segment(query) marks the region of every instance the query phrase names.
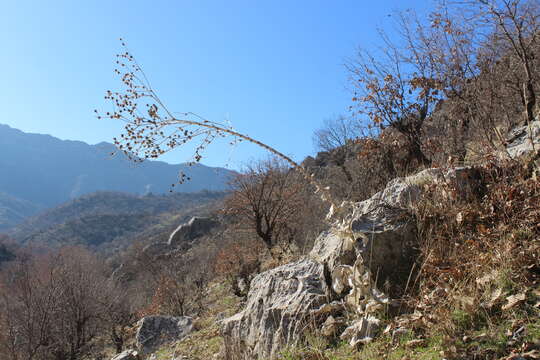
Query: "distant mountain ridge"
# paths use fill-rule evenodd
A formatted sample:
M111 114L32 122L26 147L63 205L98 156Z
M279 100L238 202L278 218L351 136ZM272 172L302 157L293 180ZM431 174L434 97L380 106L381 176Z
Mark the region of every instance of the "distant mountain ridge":
M142 195L150 192L158 194L168 192L180 172L185 172L192 180L174 188L179 192L195 192L203 190L220 191L226 189L226 184L232 171L221 168L213 168L198 164L191 167L185 164L173 165L159 161L147 161L139 164L135 164L126 159L123 154L110 155L115 149L114 145L105 142L95 145L90 145L80 141L61 140L49 135L25 133L19 130L0 124L0 191L5 199L0 198L0 230L20 222L20 217L36 214L35 209L41 209L53 206L85 194L101 191L116 191ZM18 203L19 211L8 204L7 198L11 199L9 203ZM21 204L26 204L26 210L21 212Z

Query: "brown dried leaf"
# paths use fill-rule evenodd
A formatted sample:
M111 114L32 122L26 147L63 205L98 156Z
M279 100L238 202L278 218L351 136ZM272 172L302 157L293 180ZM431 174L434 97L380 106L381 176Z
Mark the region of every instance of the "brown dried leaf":
M497 278L498 274L499 273L495 270L493 270L493 271L481 277L476 279L476 283L480 286L485 286L493 281Z
M520 293L518 294L509 296L506 298L507 302L502 308L504 310L508 310L512 308L522 302L526 300L526 294L524 293Z

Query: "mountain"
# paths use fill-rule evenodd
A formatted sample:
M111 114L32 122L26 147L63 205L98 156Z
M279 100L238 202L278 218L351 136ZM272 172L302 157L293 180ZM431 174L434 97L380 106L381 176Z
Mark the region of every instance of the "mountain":
M43 246L50 246L74 244L82 244L99 250L103 250L122 247L136 237L140 238L141 234L150 237L164 232L168 234L173 229L191 216L207 214L226 193L222 192L201 191L196 193L176 193L165 195L150 195L140 196L126 193L110 192L99 192L85 195L43 212L36 216L29 218L8 232L8 236L20 244Z
M174 188L179 192L194 192L204 190L220 191L225 189L228 178L232 172L222 168L213 168L198 164L190 167L186 164L173 165L159 161L149 161L137 164L131 162L122 154L111 155L116 151L112 144L104 142L96 145L91 145L78 141L63 140L47 135L25 133L19 130L0 124L0 190L3 194L0 198L0 230L19 222L26 216L35 214L37 210L57 205L81 195L99 191L116 191L142 195L150 192L158 194L168 192L180 172L185 172L192 180Z
M0 232L1 232L21 222L28 217L36 214L43 209L43 206L21 199L0 192Z

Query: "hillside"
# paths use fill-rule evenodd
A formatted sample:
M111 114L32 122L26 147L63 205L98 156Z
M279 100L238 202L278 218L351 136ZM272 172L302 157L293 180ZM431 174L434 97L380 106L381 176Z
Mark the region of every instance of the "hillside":
M27 217L37 214L43 207L34 203L11 196L0 192L0 232L1 232L23 221Z
M81 244L102 250L128 243L131 237L139 236L147 230L152 228L152 234L156 235L163 231L168 231L189 216L205 213L213 204L224 196L224 192L214 192L205 191L196 193L176 193L168 195L154 195L138 196L126 193L108 192L98 192L86 195L60 205L28 219L10 231L9 236L20 244L44 245L49 246L72 244Z
M15 252L16 252L14 244L12 244L6 236L0 235L0 268L2 265L2 263L10 261L14 259L16 255Z
M105 142L95 145L91 145L78 141L63 140L47 135L25 133L0 123L0 171L10 176L0 176L0 191L12 197L28 201L34 205L26 203L27 207L42 208L56 205L82 195L98 191L116 191L139 194L168 192L180 172L185 172L192 180L174 188L180 192L194 192L202 190L219 191L225 189L229 170L198 165L190 167L185 164L172 165L161 161L150 161L139 164L130 163L122 154L110 155L116 150L113 145ZM21 215L30 215L33 211L19 212L20 204L11 205L2 201L0 196L0 207L5 206L4 215L0 215L0 224L17 222Z

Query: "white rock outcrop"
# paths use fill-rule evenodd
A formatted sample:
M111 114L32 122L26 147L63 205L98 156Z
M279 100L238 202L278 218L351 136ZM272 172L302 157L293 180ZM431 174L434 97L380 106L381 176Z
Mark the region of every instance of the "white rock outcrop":
M136 337L136 344L141 354L147 354L156 350L162 345L169 342L180 340L187 336L192 331L193 325L192 317L182 316L184 317L161 316L157 315L155 316L149 316L145 317L139 321Z
M328 302L328 289L325 279L323 265L309 259L304 259L295 263L287 264L257 275L252 281L244 311L222 321L222 334L225 340L225 351L227 359L248 359L273 358L283 346L295 343L313 319L309 316L311 311Z
M540 149L540 119L536 120L527 125L520 126L513 129L510 133L506 150L509 156L514 159L520 157L533 151L533 149L537 151Z
M219 222L211 218L203 217L192 217L188 222L180 225L171 233L167 242L169 246L174 247L180 247L190 243L195 239L199 237L207 234L213 229L218 226L219 226Z
M416 225L410 209L432 185L442 185L443 196L466 197L477 191L478 172L473 168L463 167L452 169L428 169L410 177L394 179L386 188L369 199L358 203L346 203L338 211L347 214L329 230L324 232L317 238L308 258L261 273L253 279L244 310L230 318L223 320L221 330L224 338L227 359L273 359L285 345L291 345L300 340L305 330L320 331L324 336L337 335L354 345L371 341L378 331L378 321L372 314L391 302L388 295L398 294L403 288L415 259ZM343 314L345 309L349 315L347 324ZM383 293L379 288L383 288L388 294Z
M140 360L140 358L138 352L134 350L126 350L112 358L111 360Z

